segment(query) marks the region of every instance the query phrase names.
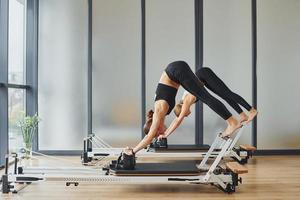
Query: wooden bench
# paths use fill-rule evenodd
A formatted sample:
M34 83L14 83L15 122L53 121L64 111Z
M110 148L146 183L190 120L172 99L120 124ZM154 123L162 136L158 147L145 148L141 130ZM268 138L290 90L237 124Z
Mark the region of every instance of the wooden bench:
M241 174L248 173L248 169L244 166L239 164L240 163L234 162L227 162L226 164L226 168L237 174Z
M249 145L240 145L240 149L250 151L255 151L257 148L253 146Z

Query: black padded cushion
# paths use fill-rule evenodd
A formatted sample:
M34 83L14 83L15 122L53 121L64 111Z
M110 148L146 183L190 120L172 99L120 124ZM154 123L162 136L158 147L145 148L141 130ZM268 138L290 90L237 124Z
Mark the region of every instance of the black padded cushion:
M156 152L176 152L180 151L178 152L186 151L191 152L200 151L207 152L210 147L209 145L204 145L200 147L199 146L183 145L177 146L179 145L168 145L168 148L154 148L150 150L154 150Z
M184 175L198 175L200 172L198 168L196 166L196 161L183 161L181 162L157 163L137 163L134 170L121 170L113 168L114 167L110 168L110 173L114 175L121 176L126 176L124 175L131 176L143 176L147 175L151 176L158 175L167 175L165 176L174 175L179 175L177 176Z

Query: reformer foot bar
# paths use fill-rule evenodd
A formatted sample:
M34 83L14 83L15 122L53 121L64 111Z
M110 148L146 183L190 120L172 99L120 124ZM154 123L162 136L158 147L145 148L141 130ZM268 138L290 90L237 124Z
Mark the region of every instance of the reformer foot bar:
M102 159L106 157L109 157L113 159L119 156L123 149L121 148L114 148L98 136L91 134L90 136L84 139L84 147L82 155L82 163L85 165L89 165L93 161ZM144 158L142 157L169 158L202 158L208 154L202 150L196 149L193 150L175 151L172 149L165 148L157 149L149 147L148 149L144 149L137 153L137 157ZM256 148L252 146L248 145L241 145L237 149L235 146L237 142L241 136L245 127L245 125L237 131L232 142L225 152L224 157L229 157L233 159L241 164L246 164L251 156L252 158L253 152ZM212 144L211 147L210 158L218 156L222 147L226 142L220 142L217 135Z
M18 167L17 155L15 158L15 164L13 173L8 173L8 164L6 164L6 172L2 177L2 193L18 193L17 186L20 185L25 185L36 182L47 181L62 181L68 186L72 184L76 186L80 183L89 182L100 184L210 184L218 187L228 193L235 192L237 186L242 180L238 174L247 173L248 169L236 162L227 163L225 166L220 164L223 158L235 139L229 138L222 138L220 134L219 134L199 165L192 163L189 161L185 162L157 163L137 163L135 170L121 170L114 168L112 164L100 169L91 169L83 168L82 171L78 168L74 169L74 174L70 173L70 170L61 168L57 170L57 173L49 173L28 171L23 167ZM209 163L208 161L212 154L216 146L221 143L222 144L219 152ZM69 174L65 174L65 170L69 170Z

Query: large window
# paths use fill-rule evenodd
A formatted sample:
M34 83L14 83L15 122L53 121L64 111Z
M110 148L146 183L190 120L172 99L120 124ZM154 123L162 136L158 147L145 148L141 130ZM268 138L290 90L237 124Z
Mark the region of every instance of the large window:
M8 88L8 105L9 133L9 148L10 152L17 152L20 147L22 147L22 137L19 126L18 125L19 120L24 116L25 112L25 99L26 91L23 89Z
M1 0L0 5L0 88L0 166L4 164L5 153L18 152L23 146L23 139L21 131L18 125L20 120L26 115L34 115L37 111L37 88L36 90L37 82L37 30L37 11L38 0ZM36 141L34 141L33 147L36 148Z
M26 82L25 77L25 57L26 59L25 53L26 39L25 41L26 35L26 29L25 31L26 25L26 0L9 0L9 44L8 48L9 52L8 69L8 79L9 83L18 84L23 84Z
M1 31L0 44L1 48L0 55L0 81L1 85L0 90L0 106L1 104L0 113L1 118L0 125L0 139L1 143L0 154L0 165L2 165L4 160L4 155L8 152L17 152L22 147L23 143L22 135L19 126L18 128L18 123L22 117L26 114L26 98L27 90L30 91L30 87L26 83L26 44L27 8L27 0L3 0L0 4L0 15L1 25L0 29Z
M18 126L18 122L22 116L24 116L25 112L26 86L25 88L26 80L26 62L25 60L26 56L26 52L25 48L26 44L26 0L9 0L8 35L9 40L8 41L8 122L9 148L10 152L18 151L19 148L22 147L22 135Z

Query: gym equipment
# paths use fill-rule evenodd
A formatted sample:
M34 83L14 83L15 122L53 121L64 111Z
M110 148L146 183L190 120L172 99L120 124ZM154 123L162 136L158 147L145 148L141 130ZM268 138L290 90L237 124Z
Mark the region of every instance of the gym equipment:
M153 143L152 141L151 145L150 143L150 148L159 149L164 148L168 148L167 138L163 138L160 140L159 141L156 137Z
M136 161L135 154L131 155L128 155L122 152L115 163L115 169L133 170L135 169Z
M100 160L104 158L109 159L114 159L118 157L122 151L122 148L114 148L105 141L99 137L94 134L92 134L83 140L84 146L82 157L82 163L85 165L91 165L95 161ZM156 139L148 149L144 149L138 152L137 155L139 157L172 158L188 158L186 157L195 158L204 158L208 149L204 149L175 149L167 144L167 139L159 143ZM232 158L241 164L246 164L251 156L252 157L253 153L256 149L255 147L248 145L241 145L237 148L234 147L242 134L244 129L247 126L243 125L238 131L235 135L232 143L227 149L223 157L230 157ZM210 157L215 157L219 155L222 145L224 145L224 140L222 143L218 139L217 135L212 145L213 149L214 150L210 153ZM202 151L205 150L205 152Z
M236 141L236 139L228 138L222 138L220 133L218 134L214 142L202 160L200 164L198 164L188 161L164 163L136 163L135 169L131 170L125 169L119 169L116 165L118 161L115 160L110 164L100 169L89 169L85 168L79 169L80 168L74 169L74 174L70 169L63 170L64 169L53 169L52 173L41 170L33 170L29 168L18 166L18 158L15 154L14 173L8 173L8 159L7 157L6 169L5 173L2 177L2 193L18 192L16 185L20 184L27 185L34 182L49 181L62 181L68 186L73 185L77 186L82 182L91 182L101 184L210 184L218 187L228 193L235 192L237 185L243 181L239 176L239 174L246 173L248 172L247 168L236 162L227 163L225 166L221 164L222 159L228 150ZM220 150L217 155L212 158L210 165L208 159L212 156L217 144L219 144Z

